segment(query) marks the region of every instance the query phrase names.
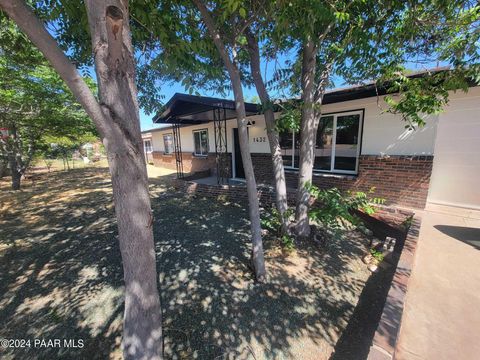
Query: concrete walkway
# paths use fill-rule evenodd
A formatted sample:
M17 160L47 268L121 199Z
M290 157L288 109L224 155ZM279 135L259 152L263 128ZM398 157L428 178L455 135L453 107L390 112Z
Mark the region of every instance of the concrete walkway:
M480 358L480 211L429 205L422 218L422 225L412 275L409 282L399 338L394 359L401 360L433 359L437 360L448 359L471 360Z

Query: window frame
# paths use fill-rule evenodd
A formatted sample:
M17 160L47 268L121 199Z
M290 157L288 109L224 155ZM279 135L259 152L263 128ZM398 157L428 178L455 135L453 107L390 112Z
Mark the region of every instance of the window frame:
M162 134L163 144L164 149L163 154L166 155L172 155L174 152L173 137L173 133L164 133L166 134ZM165 141L165 137L167 136L171 136L172 146L172 151L168 152L166 150Z
M210 151L209 140L208 128L201 128L203 129L198 129L192 130L193 142L193 155L197 157L207 157ZM196 152L195 141L195 133L200 133L202 132L206 132L207 145L206 146L207 150L206 154ZM201 140L201 134L200 136L200 142Z
M359 165L359 160L361 152L363 139L363 131L365 108L359 109L340 111L336 112L322 113L320 117L333 116L333 123L332 136L333 140L332 145L332 152L331 157L330 170L313 169L313 174L333 174L354 175L358 175ZM358 138L359 139L357 148L355 170L343 170L335 169L335 159L337 127L337 118L340 116L356 115L360 115L359 123ZM298 166L295 167L295 142L297 134L292 131L292 149L291 162L294 166L285 166L285 169L297 171L299 170Z
M151 137L150 139L143 139L144 152L147 153L152 153L153 151L153 145ZM150 143L150 147L148 148L151 150L147 150L147 148L146 143L148 142Z

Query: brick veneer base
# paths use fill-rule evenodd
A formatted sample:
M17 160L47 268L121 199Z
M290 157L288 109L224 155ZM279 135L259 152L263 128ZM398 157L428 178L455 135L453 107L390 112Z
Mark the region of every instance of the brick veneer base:
M212 174L216 174L216 157L215 153L210 153L206 156L196 156L189 152L182 152L182 156L183 170L185 174L200 172L210 170ZM163 167L174 170L176 169L176 161L175 154L165 154L161 152L156 151L152 153L153 157L153 162L155 166ZM231 155L229 152L227 161L228 163L228 167L227 172L230 173L231 161Z
M359 172L357 176L348 175L318 174L313 176L313 183L322 188L329 188L336 187L342 190L349 190L368 191L371 187L375 188L374 196L386 199L386 204L410 208L421 209L425 207L433 161L433 156L394 156L384 157L369 155L362 155L359 160ZM256 178L258 183L272 184L273 178L272 162L269 154L254 153L252 157ZM286 171L287 187L296 188L297 182L297 171Z

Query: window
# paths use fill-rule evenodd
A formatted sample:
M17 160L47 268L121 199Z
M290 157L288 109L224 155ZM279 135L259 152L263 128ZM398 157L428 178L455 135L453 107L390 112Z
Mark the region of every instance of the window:
M358 159L360 148L360 137L361 125L363 114L362 110L342 113L332 114L322 116L319 122L316 139L314 166L314 170L324 172L356 173L358 169ZM280 133L280 145L282 152L283 161L286 168L298 169L299 163L300 133Z
M201 130L197 130L193 131L194 141L194 154L198 156L207 156L208 154L209 149L208 142L208 131L207 129L203 129Z
M164 154L172 154L173 152L173 138L172 134L165 134L164 136L163 134L164 148Z
M152 145L151 140L144 140L144 151L147 153L151 153L152 151Z

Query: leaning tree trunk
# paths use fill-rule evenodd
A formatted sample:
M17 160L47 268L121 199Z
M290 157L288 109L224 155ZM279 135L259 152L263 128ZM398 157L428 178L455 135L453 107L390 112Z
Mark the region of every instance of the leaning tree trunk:
M276 194L276 206L281 218L282 226L282 233L288 233L289 223L286 214L288 207L285 174L281 149L279 139L279 135L275 128L275 121L273 107L261 74L260 65L260 57L258 41L252 33L247 30L247 38L250 57L251 72L257 92L264 108L264 115L272 160L274 178L274 182Z
M140 130L139 111L135 81L135 64L130 35L128 9L126 2L112 1L87 0L86 4L92 38L92 44L99 89L99 96L104 116L112 126L104 138L112 180L114 201L119 230L119 238L124 270L125 294L124 332L123 336L124 354L125 359L147 359L160 358L162 354L162 340L161 317L152 226L153 220L148 189L148 180Z
M152 225L153 221L148 190L148 185L145 161L143 155L135 79L135 66L130 36L128 6L126 1L114 0L86 0L90 31L92 39L99 90L100 104L96 99L76 69L38 19L21 0L0 0L0 6L19 26L46 57L62 78L96 125L106 147L111 176L118 227L120 247L124 271L125 289L124 333L123 340L125 359L162 359L162 336L160 303L157 285L157 278Z
M298 183L296 202L296 232L298 236L305 237L310 235L310 227L308 215L309 203L310 195L307 186L312 180L312 171L314 163L314 153L316 137L316 130L318 126L319 119L315 116L316 111L314 106L315 96L315 88L314 83L315 79L316 59L316 47L311 39L306 41L303 49L302 72L302 105L300 135L300 145Z
M261 229L258 194L257 188L251 156L249 149L249 144L245 106L242 87L239 74L232 80L237 116L237 121L241 154L245 175L249 207L250 224L252 240L252 248L251 257L254 268L257 281L261 282L265 281L266 274L263 245L261 234Z
M203 20L220 55L229 74L232 85L234 96L239 136L240 149L245 175L249 207L250 224L252 240L252 249L251 256L257 282L263 282L266 278L266 272L264 258L263 246L261 234L259 203L257 191L257 187L250 153L249 146L245 105L240 73L234 59L232 60L226 48L221 35L216 26L205 4L200 0L192 0L200 12Z

